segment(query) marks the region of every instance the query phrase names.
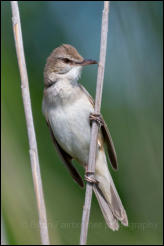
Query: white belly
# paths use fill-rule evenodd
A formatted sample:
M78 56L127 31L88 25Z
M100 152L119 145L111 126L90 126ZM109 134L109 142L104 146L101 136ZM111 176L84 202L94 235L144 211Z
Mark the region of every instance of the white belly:
M86 100L86 96L84 96L77 100L72 104L69 105L71 106L63 106L51 107L48 111L48 118L53 131L55 137L58 142L62 148L72 156L77 159L81 162L86 164L88 161L89 150L90 140L90 132L91 128L90 127L89 115L92 111L93 113L93 108L89 101Z

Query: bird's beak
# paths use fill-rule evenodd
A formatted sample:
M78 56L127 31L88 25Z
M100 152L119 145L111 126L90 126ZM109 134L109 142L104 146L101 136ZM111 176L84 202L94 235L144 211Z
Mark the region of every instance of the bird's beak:
M97 61L89 59L87 59L89 60L85 59L81 62L75 63L78 64L82 66L90 65L93 64L97 64Z

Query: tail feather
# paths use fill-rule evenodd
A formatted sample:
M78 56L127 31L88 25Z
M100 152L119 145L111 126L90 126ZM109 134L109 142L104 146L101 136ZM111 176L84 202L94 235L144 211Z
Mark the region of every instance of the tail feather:
M118 193L115 193L118 191L114 191L113 187L111 186L113 185L110 185L111 199L111 204L112 210L117 219L121 221L121 222L124 226L128 226L128 221L127 217L126 212L119 197L119 195L117 198Z
M96 164L96 171L95 175L98 182L99 182L98 185L94 185L94 191L98 201L103 214L107 224L112 230L118 230L119 226L118 223L118 219L124 226L128 226L128 221L126 213L116 189L108 168L106 158L104 151L100 151L97 157Z
M106 200L102 194L101 193L99 189L94 185L93 188L94 191L97 199L99 203L102 213L106 222L110 229L114 230L112 231L117 231L119 229L119 225L117 220L114 216Z

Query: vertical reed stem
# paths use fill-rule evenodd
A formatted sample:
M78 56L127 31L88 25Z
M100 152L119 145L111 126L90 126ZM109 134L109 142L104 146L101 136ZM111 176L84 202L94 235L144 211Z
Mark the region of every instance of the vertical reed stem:
M12 16L13 28L17 57L19 68L21 80L21 88L25 114L27 130L28 134L29 145L29 149L31 164L33 179L34 187L37 203L39 219L41 242L44 245L49 245L48 227L47 224L46 211L43 192L41 176L39 162L37 146L36 138L35 133L32 113L30 95L29 88L27 71L26 67L22 35L20 17L19 13L18 2L16 1L11 1Z
M106 53L107 43L108 23L109 2L110 1L104 1L104 6L102 18L101 36L100 53L99 65L98 69L97 82L96 92L95 105L95 109L94 113L96 114L100 114L101 105L102 93L103 85L104 73L105 65ZM87 241L87 237L89 220L90 214L92 195L92 184L88 183L86 185L85 203L84 203L82 219L81 227L80 244L81 245L85 245ZM98 127L97 123L93 120L91 132L90 148L88 166L88 172L93 173L93 177L94 176L95 168L96 150L97 145Z

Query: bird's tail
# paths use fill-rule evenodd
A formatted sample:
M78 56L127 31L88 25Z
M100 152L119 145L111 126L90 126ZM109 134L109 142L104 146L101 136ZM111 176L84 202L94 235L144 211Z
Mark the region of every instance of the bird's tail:
M109 227L110 228L115 231L119 229L119 226L118 221L120 221L124 226L128 226L128 221L125 209L124 208L118 194L114 184L112 178L108 169L106 158L104 150L100 150L97 157L96 164L95 177L98 182L98 184L93 185L93 189L94 191L100 206L102 212L106 222Z

